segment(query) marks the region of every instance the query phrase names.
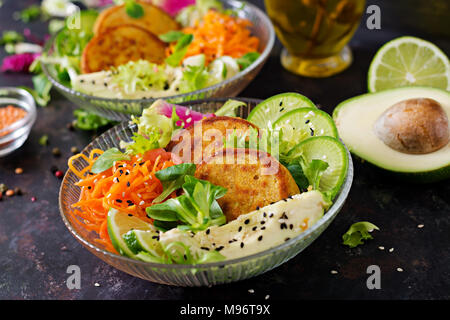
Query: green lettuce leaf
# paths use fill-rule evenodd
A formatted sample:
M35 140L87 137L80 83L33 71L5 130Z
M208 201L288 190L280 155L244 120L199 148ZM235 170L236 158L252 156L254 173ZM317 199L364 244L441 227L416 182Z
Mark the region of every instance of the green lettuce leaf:
M358 222L351 225L351 226L348 230L342 237L344 246L345 244L352 248L362 244L364 244L364 240L374 239L370 233L374 230L380 230L377 226L371 223L366 221L361 221L363 222Z

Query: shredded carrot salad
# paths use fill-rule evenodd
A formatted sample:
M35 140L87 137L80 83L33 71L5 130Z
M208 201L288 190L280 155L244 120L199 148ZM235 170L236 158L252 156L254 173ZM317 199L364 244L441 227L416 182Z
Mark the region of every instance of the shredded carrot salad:
M236 17L221 13L214 10L209 10L202 20L196 22L194 27L185 27L182 31L187 34L193 34L194 38L188 48L185 58L199 54L205 54L206 59L205 63L208 64L218 57L223 56L230 56L234 58L238 58L250 52L254 52L258 51L259 41L257 37L251 35L249 28L252 24L249 20ZM172 54L176 44L171 44L167 51L167 55Z
M109 251L116 252L109 237L107 229L107 215L110 208L114 208L126 213L131 214L148 222L153 222L146 215L145 208L152 205L152 201L163 191L162 183L155 177L155 172L174 165L171 159L171 154L162 149L151 150L140 156L132 156L131 160L116 161L112 167L103 172L96 174L89 172L97 157L104 152L99 149L93 149L88 157L80 153L70 158L68 162L69 169L81 179L76 185L82 188L79 201L71 206L78 209L72 211L74 215L82 219L82 224L84 228L95 231L99 236L97 242L104 245ZM78 171L72 163L81 156L88 164L84 169Z

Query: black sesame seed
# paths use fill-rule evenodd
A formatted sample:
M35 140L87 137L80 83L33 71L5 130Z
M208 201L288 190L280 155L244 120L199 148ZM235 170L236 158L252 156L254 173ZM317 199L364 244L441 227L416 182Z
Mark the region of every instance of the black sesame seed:
M250 220L248 219L247 218L244 222L245 224L249 224Z
M283 102L284 101L280 101L279 106L282 106Z
M84 83L84 79L80 79L80 83Z
M263 237L261 234L258 238L258 241L261 241Z
M131 185L129 181L127 183L127 187L131 187L129 186Z
M116 199L116 200L118 203L122 203L122 200L120 199Z
M309 119L305 121L305 124L307 124L311 121Z
M266 217L267 215L265 211L263 214L263 217Z
M284 211L281 217L283 219L288 219L288 217Z
M289 227L292 231L293 228L293 224L290 224Z
M261 226L261 230L265 230L266 228L264 225L262 228Z
M258 206L257 205L256 210L259 210L261 208Z
M152 239L158 239L159 241L159 236L152 236Z
M105 82L104 81L104 86L107 87L109 85Z
M255 231L257 228L257 226L254 226L252 229L252 231Z
M93 85L95 84L95 80L93 80L91 81Z
M240 226L238 230L238 232L242 231L242 226Z
M279 110L281 113L284 109L284 107Z
M265 221L263 221L259 222L263 225L265 224Z
M120 174L123 174L123 170L121 169L119 170Z
M139 166L141 166L146 162L141 162L140 164L139 162Z
M271 218L275 215L272 213L271 213L269 214L269 218Z
M93 188L90 186L88 186L88 190L91 190Z
M186 254L183 255L185 261L186 259L187 261L187 257Z
M280 229L287 229L287 224L285 223L281 223L280 225Z
M244 242L241 242L240 247L243 248L244 246Z
M291 240L290 239L288 236L286 239L285 237L285 241Z
M312 136L314 136L314 131L311 127L310 130L311 131L310 134Z
M224 249L224 246L220 246L216 248L216 251L220 251L220 250Z
M207 236L210 232L210 229L207 229L206 232Z
M209 248L205 247L201 247L202 251L203 250L209 251Z
M134 216L132 214L128 214L129 218L130 217Z
M129 175L129 171L126 171L125 175Z

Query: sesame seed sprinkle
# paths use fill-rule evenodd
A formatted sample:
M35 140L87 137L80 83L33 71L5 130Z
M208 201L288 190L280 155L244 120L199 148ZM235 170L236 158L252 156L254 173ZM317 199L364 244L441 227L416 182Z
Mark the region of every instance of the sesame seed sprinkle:
M255 292L254 289L249 289L248 292L250 293L254 293Z
M399 267L400 268L397 268L398 273L399 272L403 272L403 269Z
M331 270L331 274L338 274L338 271L335 270Z
M419 229L424 227L424 224L420 224L416 227L418 228L419 228Z
M142 200L139 204L141 206L145 204L145 201Z
M394 248L390 248L389 251L389 252L393 252L394 250Z

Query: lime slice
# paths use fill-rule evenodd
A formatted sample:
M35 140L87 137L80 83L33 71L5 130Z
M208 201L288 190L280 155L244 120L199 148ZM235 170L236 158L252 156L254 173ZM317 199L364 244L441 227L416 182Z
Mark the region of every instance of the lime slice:
M111 241L115 249L121 254L129 257L133 257L134 255L133 251L129 248L122 236L131 230L145 230L154 231L155 229L152 225L134 216L131 216L127 214L114 209L110 209L108 213L107 223L108 231Z
M306 139L297 145L291 152L295 154L302 155L306 162L309 162L314 159L322 160L328 163L328 167L323 174L320 180L319 189L320 191L329 193L332 200L339 191L346 177L348 165L348 157L346 149L338 139L326 136L319 136Z
M205 55L203 54L197 54L199 55L191 56L183 60L183 66L188 66L201 67L205 65Z
M291 145L294 146L304 140L312 136L329 136L337 138L338 134L337 129L331 116L327 114L327 113L316 108L309 108L300 108L292 110L286 113L277 120L275 121L273 126L275 130L280 130L281 132L282 141L287 142Z
M139 252L144 251L153 255L158 256L162 255L163 251L161 250L161 246L159 242L159 231L155 230L131 230L124 234L122 237L127 246L134 254L138 254Z
M427 41L413 37L401 37L388 42L379 49L370 65L368 76L368 91L373 92L405 86L426 86L450 90L450 63L448 57L435 45Z
M247 119L249 121L255 124L261 129L269 128L270 130L272 127L274 122L280 117L289 111L297 108L310 107L315 108L314 103L306 97L300 94L296 93L283 93L271 97L265 100L260 103L252 110Z

